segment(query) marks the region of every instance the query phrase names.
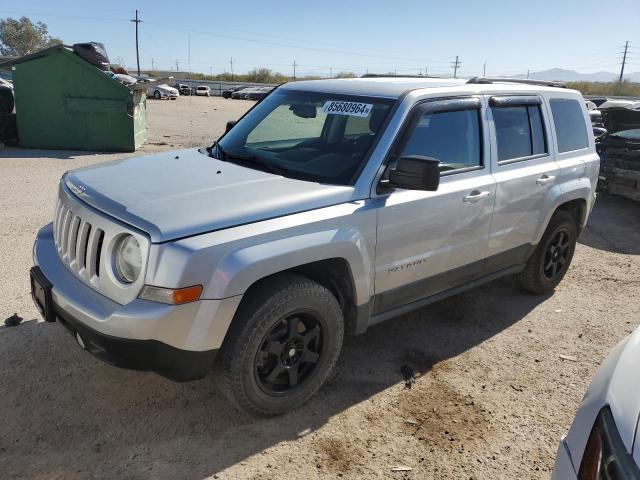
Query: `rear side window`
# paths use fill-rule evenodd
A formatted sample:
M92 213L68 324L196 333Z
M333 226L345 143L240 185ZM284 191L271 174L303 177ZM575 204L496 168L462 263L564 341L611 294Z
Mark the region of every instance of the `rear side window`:
M402 151L401 156L420 155L434 158L440 161L440 170L445 171L471 167L477 167L482 165L480 151L480 133L479 110L473 109L449 112L427 113L421 116Z
M557 99L551 99L550 104L553 117L558 145L558 151L561 153L581 149L588 147L588 134L581 104L577 100Z
M504 161L523 158L547 153L544 131L539 105L515 105L507 107L494 107L492 110L497 139L497 145L498 161Z

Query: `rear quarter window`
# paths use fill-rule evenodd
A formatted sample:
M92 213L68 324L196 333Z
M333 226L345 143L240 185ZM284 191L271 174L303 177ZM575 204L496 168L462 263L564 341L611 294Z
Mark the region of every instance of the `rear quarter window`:
M576 100L560 99L551 99L550 104L554 123L558 146L558 150L560 153L587 148L588 146L588 134L581 103Z

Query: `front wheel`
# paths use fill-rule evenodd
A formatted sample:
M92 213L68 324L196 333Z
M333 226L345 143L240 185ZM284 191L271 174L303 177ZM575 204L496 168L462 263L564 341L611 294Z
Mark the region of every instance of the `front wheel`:
M154 95L153 95L156 100L160 100L161 99L161 95L159 91L155 90L157 91L154 91Z
M238 407L248 413L265 416L281 414L302 404L317 391L330 375L340 354L344 333L344 324L341 308L332 293L320 284L304 277L286 274L275 277L259 285L250 292L241 305L224 342L216 369L219 373L221 390Z
M524 289L535 294L543 294L553 290L560 282L566 273L574 255L577 237L577 227L574 219L567 211L559 210L554 213L540 242L527 262L523 271L516 275L517 282Z

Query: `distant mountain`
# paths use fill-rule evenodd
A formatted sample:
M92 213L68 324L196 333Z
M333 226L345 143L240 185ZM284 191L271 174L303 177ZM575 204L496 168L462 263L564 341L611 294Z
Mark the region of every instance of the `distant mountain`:
M619 73L601 71L593 73L582 73L572 70L557 68L536 72L530 72L529 79L533 79L551 81L562 81L566 82L573 81L604 82L610 82L615 81L619 78ZM624 79L633 82L640 82L640 72L631 72L624 75ZM513 78L527 78L527 74L519 74L511 76Z

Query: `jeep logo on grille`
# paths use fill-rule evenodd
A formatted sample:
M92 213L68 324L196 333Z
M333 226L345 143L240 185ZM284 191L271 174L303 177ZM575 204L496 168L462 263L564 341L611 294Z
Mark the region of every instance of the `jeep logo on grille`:
M83 185L77 185L70 182L67 182L67 184L70 189L74 194L79 195L85 192L87 188Z

